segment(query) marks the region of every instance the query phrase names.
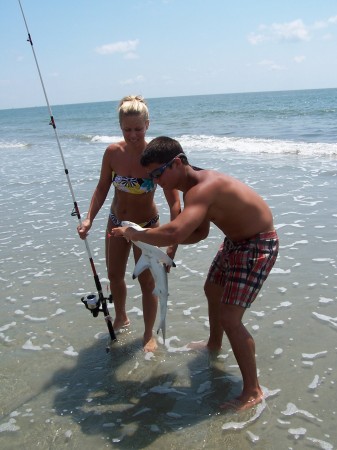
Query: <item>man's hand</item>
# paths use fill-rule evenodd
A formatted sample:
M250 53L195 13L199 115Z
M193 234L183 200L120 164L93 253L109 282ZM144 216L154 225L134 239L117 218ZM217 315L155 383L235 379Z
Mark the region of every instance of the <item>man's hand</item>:
M167 251L166 252L169 257L173 260L174 260L174 258L176 251L178 247L178 245L172 245L167 247ZM169 266L165 265L166 271L168 273L170 272L171 266Z
M128 242L131 240L136 240L135 238L136 230L135 230L131 227L115 227L117 228L113 228L110 232L111 236L116 237L124 237L127 241Z

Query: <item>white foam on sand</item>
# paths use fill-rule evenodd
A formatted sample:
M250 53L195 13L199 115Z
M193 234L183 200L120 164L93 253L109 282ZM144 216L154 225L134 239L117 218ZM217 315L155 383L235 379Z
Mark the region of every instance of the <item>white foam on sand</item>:
M33 345L33 344L31 340L32 339L28 339L25 343L24 345L23 343L22 349L29 350L38 351L42 350L42 347Z
M250 311L250 313L258 317L263 317L265 316L265 312L263 311L252 311L254 310Z
M310 437L306 437L306 439L314 444L319 448L325 450L333 450L333 445L325 441Z
M191 307L190 307L187 309L183 311L183 314L186 316L190 316L193 310L199 309L201 307L199 306L193 306Z
M298 439L305 435L307 431L307 429L303 427L298 427L300 428L292 428L288 429L288 433L294 437L296 439Z
M330 262L334 263L335 261L334 259L330 258L313 258L312 261L315 262Z
M282 354L283 353L283 349L281 348L277 348L276 350L275 348L274 355L277 356L278 356Z
M129 314L135 313L138 316L143 316L143 311L139 308L135 306L126 312Z
M16 425L16 421L14 418L10 418L9 421L0 425L0 433L3 432L14 432L20 430L20 427Z
M168 352L172 353L179 352L184 352L191 351L191 347L190 349L187 344L181 347L175 347L171 346L171 342L177 341L180 342L180 340L177 336L173 336L169 338L166 338L165 340L165 344L168 351ZM162 342L161 337L159 337L159 341Z
M268 388L263 387L262 390L263 388L264 397L261 403L259 403L256 407L252 408L252 411L255 411L253 415L248 420L240 422L230 422L223 425L222 424L222 429L225 430L239 430L244 428L256 421L261 415L267 406L266 401L267 398L276 396L280 391L280 389L270 390L266 389Z
M273 267L270 273L273 274L290 274L291 272L291 270L289 269L284 269L278 268Z
M288 403L286 409L280 413L286 416L291 416L295 415L299 416L303 416L307 419L311 419L315 421L322 422L322 420L309 412L305 410L300 409L293 403Z
M320 297L319 299L319 303L323 304L327 304L332 302L335 301L331 298Z
M283 308L286 308L291 306L293 304L289 301L283 301L285 302L281 302L279 306Z
M75 351L73 347L74 346L69 346L64 352L65 355L70 356L78 356L78 352Z
M327 322L331 324L332 326L337 327L337 317L333 317L335 318L325 315L316 313L316 312L311 313L318 319L324 322Z
M0 328L0 332L9 330L9 329L14 327L16 326L16 322L11 322L11 323L4 325L1 327Z
M251 432L252 431L247 430L247 434L249 438L249 440L253 443L254 443L258 442L260 438L256 435Z
M51 317L53 317L61 315L67 312L64 309L60 308L58 308L55 313L51 314L50 318Z
M48 320L48 318L46 317L33 317L29 315L25 315L24 318L30 321L35 322L43 322Z
M10 210L18 220L18 231L8 222L1 235L1 256L4 270L0 278L5 294L5 310L0 328L1 354L4 360L5 382L12 367L12 351L18 351L18 357L38 363L43 358L47 372L64 364L85 370L91 380L91 358L102 367L100 380L90 385L93 430L107 431L102 438L111 443L126 439L126 433L117 427L132 425L129 415L117 420L108 407L106 415L99 407L110 402L111 387L104 395L105 384L114 379L115 355L118 367L116 372L135 399L139 393L138 384L154 388L148 398L149 404L139 404L139 411L134 414L139 426L163 435L155 437L159 446L170 446L170 434L165 434L165 424L151 411L152 397L162 399L164 420L176 421L178 432L185 433L187 420L191 427L191 437L187 433L182 445L193 446L193 434L224 425L223 433L238 430L238 441L257 447L274 438L287 448L305 446L332 450L334 428L329 422L336 414L333 397L336 375L334 367L335 347L333 338L337 323L333 308L336 302L336 243L333 195L337 172L333 176L323 175L327 188L321 189L322 174L301 162L297 170L288 174L274 171L273 165L280 162L274 158L256 176L244 167L241 156L232 164L234 175L242 174L248 183L256 186L273 208L281 245L280 257L253 308L258 311L247 311L246 322L257 335L257 350L262 379L272 379L274 386L282 387L281 397L241 413L221 415L218 409L218 384L230 386L229 399L238 394L242 381L232 351L224 337L224 354L218 356L213 368L202 351L189 348L187 342L208 338L207 306L202 289L206 271L222 239L214 226L207 241L195 245L178 247L177 269L172 269L169 279L170 299L174 302L167 315L168 333L179 335L166 337L165 348L160 334L158 352L144 354L138 343L143 331L142 311L138 284L131 280L131 270L126 279L128 292L128 312L134 319L132 330L118 341L116 353L111 352L112 362L105 363L105 342L109 337L104 319L92 319L79 300L92 286L91 274L87 267L86 253L76 235L76 224L69 223L69 234L66 229L71 202L63 209L64 201L56 183L44 184L40 193L40 183L28 182L25 195L13 185L13 196L22 202L8 203L8 210L20 204L20 208ZM87 411L81 409L80 396L68 396L64 391L62 413L51 396L40 395L28 403L36 412L35 421L43 424L44 414L48 416L46 423L64 423L58 437L72 438L76 427L76 440L83 439L83 447L90 446L87 440ZM90 239L102 284L106 283L103 239L105 227L97 224L97 232L92 232ZM10 432L22 427L20 441L24 439L27 426L21 418L12 416L1 423L0 431L6 431L12 440L16 435ZM34 375L25 372L26 364L15 365L16 375L24 380L22 394ZM179 410L166 403L168 396L176 403L187 401L188 417ZM86 183L84 174L77 179L80 198L88 197L83 187ZM306 324L314 323L322 338L319 351L316 336ZM125 398L125 392L113 389L114 399ZM136 352L135 356L127 347L135 339ZM299 405L292 410L285 407L289 400ZM6 402L12 393L6 391L6 381L3 385ZM288 378L294 370L298 375L290 384ZM310 306L305 311L300 307L304 300ZM80 384L86 384L73 381L74 394ZM220 167L218 155L214 155L214 163ZM48 440L53 430L44 429ZM212 159L207 155L206 165L212 165ZM266 182L276 175L266 191ZM180 378L170 376L175 368ZM194 399L202 408L193 409ZM93 176L89 175L89 183L97 183ZM27 423L33 419L26 410ZM83 310L74 310L77 301ZM58 211L57 222L51 211ZM102 356L96 355L97 349L102 349ZM133 392L132 383L134 379L137 386ZM289 327L289 315L292 320L293 327ZM130 270L135 265L130 258ZM130 355L124 367L124 357ZM69 425L77 418L77 425ZM97 152L92 163L97 163ZM8 344L14 336L16 342ZM324 199L324 205L316 202ZM168 379L176 381L165 384Z
M322 351L320 352L314 353L312 354L302 353L302 358L305 359L314 359L324 357L326 356L328 352L326 351Z
M315 375L314 379L313 380L308 386L309 389L311 390L315 390L320 384L320 380L319 375Z
M183 392L171 387L172 382L166 382L161 385L159 385L152 387L149 391L149 392L166 395L169 394L177 394L181 395L186 396L187 394Z

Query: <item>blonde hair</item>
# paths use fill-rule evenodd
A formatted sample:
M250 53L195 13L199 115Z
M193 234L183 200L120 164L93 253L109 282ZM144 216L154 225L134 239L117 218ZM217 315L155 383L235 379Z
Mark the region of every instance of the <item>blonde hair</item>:
M143 97L139 95L131 95L123 97L118 106L119 122L121 123L123 117L129 115L141 115L145 121L149 121L149 113L148 108L145 101Z

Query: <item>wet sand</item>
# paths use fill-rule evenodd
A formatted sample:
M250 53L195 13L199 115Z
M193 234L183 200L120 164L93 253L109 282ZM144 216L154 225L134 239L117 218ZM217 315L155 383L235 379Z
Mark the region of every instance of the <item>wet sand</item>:
M94 319L81 303L80 298L95 289L84 245L75 234L76 222L70 215L71 205L65 184L27 182L24 186L17 178L2 194L2 205L6 213L1 222L1 284L3 310L0 324L1 372L1 399L0 446L5 449L28 448L121 449L140 448L249 449L254 445L259 449L312 448L333 449L337 440L335 425L336 345L336 249L336 164L333 160L279 156L239 157L234 154L223 160L215 154L206 165L227 172L245 181L258 191L272 207L281 244L279 258L261 293L243 319L255 340L260 382L267 395L266 400L252 410L240 413L221 411L218 406L241 391L241 375L225 337L219 356L210 356L206 351L191 351L187 347L188 342L208 339L207 305L203 293L203 283L210 263L223 237L213 226L208 239L197 244L179 248L176 257L177 266L169 275L169 301L166 345L158 336L159 348L155 354L144 354L141 342L143 323L139 285L130 277L133 268L131 259L128 270L128 312L131 322L129 330L119 335L119 341L106 353L107 329L102 315ZM103 286L107 284L103 249L107 205L96 221L89 240ZM85 204L95 184L95 180L75 182L80 204ZM167 220L167 209L158 190L162 221ZM204 167L207 160L201 154L196 162Z

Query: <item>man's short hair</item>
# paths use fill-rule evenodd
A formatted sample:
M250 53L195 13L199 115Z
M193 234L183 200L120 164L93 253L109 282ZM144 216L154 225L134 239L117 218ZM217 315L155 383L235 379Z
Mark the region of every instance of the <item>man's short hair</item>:
M146 167L152 163L164 164L170 161L179 155L180 158L184 165L189 165L188 160L179 142L174 139L165 136L161 136L152 140L147 146L143 152L142 156L140 161L141 165Z

